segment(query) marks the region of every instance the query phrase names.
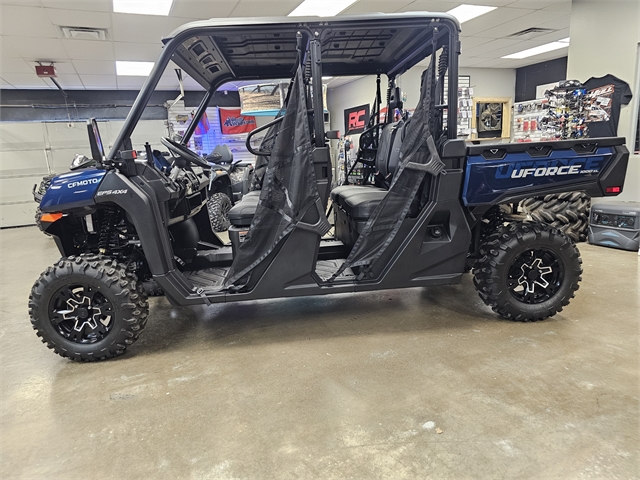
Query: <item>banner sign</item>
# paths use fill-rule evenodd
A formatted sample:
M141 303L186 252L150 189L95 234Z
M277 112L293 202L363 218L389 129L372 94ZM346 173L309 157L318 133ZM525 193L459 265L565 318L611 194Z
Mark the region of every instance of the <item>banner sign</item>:
M241 134L250 132L256 128L256 120L254 116L247 116L241 115L241 108L233 109L220 108L219 111L221 130L222 134L228 135L231 134Z
M368 124L370 115L370 108L369 104L359 106L347 109L344 110L344 117L345 131L344 135L357 134L363 132Z

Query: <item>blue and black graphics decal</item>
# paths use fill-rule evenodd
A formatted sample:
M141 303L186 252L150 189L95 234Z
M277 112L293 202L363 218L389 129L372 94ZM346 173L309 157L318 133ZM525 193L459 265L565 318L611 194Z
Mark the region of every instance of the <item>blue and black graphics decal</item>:
M93 198L100 184L106 173L106 170L92 169L84 169L80 171L67 173L54 178L49 188L42 199L40 206L42 211L48 211L61 210L85 206L94 204Z
M539 190L545 187L570 183L589 179L589 177L597 177L615 155L614 149L610 147L600 147L592 154L578 154L570 149L552 151L548 157L536 159L531 157L527 152L508 153L505 158L498 160L487 160L479 154L469 157L467 164L463 194L464 205L473 205L492 204L499 200L507 191L532 189Z

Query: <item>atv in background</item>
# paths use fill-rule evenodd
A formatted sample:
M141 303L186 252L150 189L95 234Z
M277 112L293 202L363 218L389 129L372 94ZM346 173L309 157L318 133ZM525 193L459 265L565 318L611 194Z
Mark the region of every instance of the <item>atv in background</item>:
M212 153L205 158L213 166L210 179L209 196L207 207L212 228L216 232L226 232L230 226L230 221L228 215L229 210L248 193L252 182L254 169L250 162L234 161L233 154L227 145L217 145Z

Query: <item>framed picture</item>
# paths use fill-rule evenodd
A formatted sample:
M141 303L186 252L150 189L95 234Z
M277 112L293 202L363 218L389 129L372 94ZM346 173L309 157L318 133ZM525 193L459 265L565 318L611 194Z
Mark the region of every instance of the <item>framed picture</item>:
M510 135L512 98L504 98L474 97L472 109L472 132L471 139L477 140L488 139L509 139Z

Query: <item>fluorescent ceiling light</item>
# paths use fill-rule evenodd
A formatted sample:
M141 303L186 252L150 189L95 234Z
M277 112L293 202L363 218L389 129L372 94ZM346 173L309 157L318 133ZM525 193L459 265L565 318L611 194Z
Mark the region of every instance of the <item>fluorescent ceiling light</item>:
M447 13L453 15L461 24L467 21L485 14L490 12L496 9L497 7L477 5L463 4L446 12Z
M154 65L154 62L146 62L124 61L116 61L116 71L118 76L149 76L150 72Z
M305 0L287 16L320 16L324 17L335 16L359 0Z
M545 44L502 57L506 59L521 59L564 48L569 47L570 38L566 38L558 41L553 42Z
M113 0L113 11L119 13L141 14L152 15L157 15L168 16L170 12L173 0Z

